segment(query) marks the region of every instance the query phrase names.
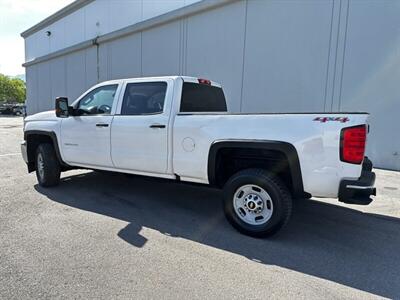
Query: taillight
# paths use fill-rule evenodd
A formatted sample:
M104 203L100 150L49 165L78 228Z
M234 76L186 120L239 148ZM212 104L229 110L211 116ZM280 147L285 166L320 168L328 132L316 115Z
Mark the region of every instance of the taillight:
M356 164L361 164L364 158L366 142L366 136L367 132L366 125L357 126L353 127L343 128L341 132L340 153L340 160L346 162Z
M207 79L203 79L199 78L198 81L201 85L202 84L211 85L211 81Z

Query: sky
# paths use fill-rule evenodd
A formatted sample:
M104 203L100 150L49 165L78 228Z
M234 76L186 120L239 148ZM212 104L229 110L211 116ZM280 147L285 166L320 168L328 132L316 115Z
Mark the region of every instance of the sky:
M0 0L0 73L6 75L13 76L26 73L21 63L24 63L24 41L20 34L22 32L31 27L55 12L61 9L72 2L74 0Z

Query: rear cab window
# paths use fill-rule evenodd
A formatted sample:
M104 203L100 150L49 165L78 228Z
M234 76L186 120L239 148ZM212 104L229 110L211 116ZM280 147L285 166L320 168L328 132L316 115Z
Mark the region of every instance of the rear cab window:
M194 113L198 112L202 113L213 112L227 112L227 108L226 101L223 91L221 87L214 86L209 83L204 83L184 82L183 84L181 101L180 108L180 113Z

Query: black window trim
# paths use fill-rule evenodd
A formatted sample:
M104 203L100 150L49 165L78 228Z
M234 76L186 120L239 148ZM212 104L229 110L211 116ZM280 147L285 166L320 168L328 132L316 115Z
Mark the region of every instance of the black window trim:
M143 81L125 82L123 89L123 91L121 91L121 104L118 113L115 113L115 116L121 116L125 117L134 116L143 116L160 115L165 113L165 108L167 96L167 94L169 87L169 82L165 80L158 80L153 81ZM166 85L166 89L163 107L162 111L153 113L149 113L131 114L122 114L122 109L123 107L125 94L128 84L139 84L142 83L165 83Z

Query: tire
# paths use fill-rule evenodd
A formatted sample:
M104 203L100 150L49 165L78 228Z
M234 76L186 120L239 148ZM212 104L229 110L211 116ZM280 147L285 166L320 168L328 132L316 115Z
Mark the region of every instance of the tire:
M227 182L224 187L224 212L230 224L240 232L247 235L255 237L268 237L274 235L284 227L289 221L292 211L292 198L290 193L282 181L272 173L262 169L245 169L233 175Z
M43 187L48 187L55 186L59 184L61 171L61 167L55 152L54 147L50 144L41 144L37 147L35 159L36 165L36 174L39 185Z

